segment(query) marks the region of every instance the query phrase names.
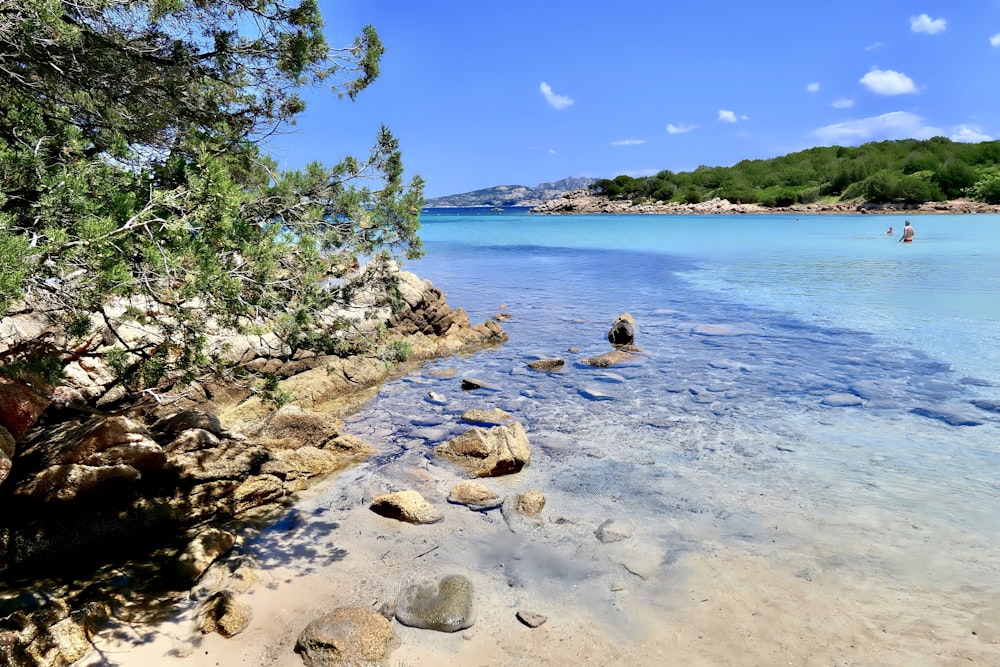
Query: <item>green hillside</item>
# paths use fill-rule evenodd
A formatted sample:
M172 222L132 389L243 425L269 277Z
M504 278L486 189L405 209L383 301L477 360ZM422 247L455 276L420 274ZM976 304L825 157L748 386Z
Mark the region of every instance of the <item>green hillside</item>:
M744 160L730 167L701 166L690 172L662 171L653 176L636 178L625 175L599 180L590 186L590 190L611 199L631 199L633 203L656 202L697 203L715 198L744 203L756 203L770 207L833 201L861 201L915 205L926 202L968 198L993 204L1000 203L1000 141L973 144L954 142L942 136L925 140L905 140L874 142L854 147L818 147L767 160Z

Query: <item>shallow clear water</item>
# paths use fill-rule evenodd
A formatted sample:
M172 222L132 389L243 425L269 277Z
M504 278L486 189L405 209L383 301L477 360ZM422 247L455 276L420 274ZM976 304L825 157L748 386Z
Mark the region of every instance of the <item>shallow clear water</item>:
M827 558L860 558L856 547L878 536L880 567L887 576L925 577L927 562L947 563L935 569L935 584L1000 587L989 561L1000 555L1000 523L995 516L1000 488L1000 416L970 403L1000 397L1000 216L921 216L914 219L918 241L907 246L882 233L889 224L901 229L903 219L879 216L590 216L549 217L504 214L495 216L427 215L422 229L428 256L407 267L445 291L452 305L466 307L475 323L506 309L513 317L503 325L511 341L500 348L438 363L484 380L497 389L477 401L462 393L454 380L411 378L392 383L349 427L416 456L432 458L431 446L468 428L457 417L472 402L513 412L545 455L534 463L536 475L593 508L628 504L640 521L663 515L703 514L733 518L711 522L720 539L755 543L776 558L788 553L764 527L778 520L802 522L801 528L783 535L784 547L809 550ZM577 362L607 350L606 332L623 310L635 316L643 358L624 367L598 371ZM524 365L533 358L566 357L566 371L540 375ZM835 393L857 396L860 406L833 407L823 401ZM442 408L422 400L428 389L449 396L453 405ZM681 542L698 542L704 528L693 527ZM913 538L926 523L936 539ZM773 499L776 492L789 492L795 501Z
M288 635L312 618L287 601L329 589L339 605L350 599L376 606L413 575L463 573L475 581L482 610L477 633L462 640L401 628L405 655L398 664L448 664L658 664L667 650L705 664L961 664L1000 658L1000 520L1000 414L987 408L1000 399L1000 216L915 217L917 241L906 247L882 232L901 218L857 216L532 216L505 211L502 215L430 214L423 221L426 257L405 267L432 282L477 323L505 311L508 344L430 363L387 385L345 427L379 450L370 460L322 485L294 511L294 529L281 523L246 546L265 564L272 552L316 554L315 545L334 544L337 562L318 564L314 556L282 558L274 576L295 593L279 599ZM501 495L539 488L547 497L545 526L527 534L510 532L497 512L475 513L444 501L460 472L433 455L432 447L471 428L459 416L468 408L505 409L524 425L532 445L532 463L517 475L485 481ZM428 526L399 526L367 510L373 495L413 487L446 513L444 522ZM580 363L584 358L610 350L606 335L618 313L634 315L641 354L628 364L601 370ZM553 615L554 640L508 640L514 610L524 606ZM608 519L624 522L632 536L619 544L600 544L594 529ZM567 360L560 373L535 373L526 362L553 356ZM490 384L488 390L462 391L463 376ZM428 401L431 390L447 402Z

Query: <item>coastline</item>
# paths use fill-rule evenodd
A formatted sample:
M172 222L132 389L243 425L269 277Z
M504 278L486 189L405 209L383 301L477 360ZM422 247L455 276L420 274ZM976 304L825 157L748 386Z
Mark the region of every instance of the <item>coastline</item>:
M664 203L660 202L635 204L630 200L611 200L605 197L595 195L585 190L576 190L567 193L561 198L548 201L529 210L533 214L594 214L599 213L622 214L664 214L668 215L691 214L701 215L712 214L869 214L893 215L1000 213L1000 206L964 199L951 200L943 202L927 202L916 206L899 204L877 204L869 202L841 202L798 204L786 207L767 207L757 204L733 203L725 199L713 199L705 202L686 204L674 202Z

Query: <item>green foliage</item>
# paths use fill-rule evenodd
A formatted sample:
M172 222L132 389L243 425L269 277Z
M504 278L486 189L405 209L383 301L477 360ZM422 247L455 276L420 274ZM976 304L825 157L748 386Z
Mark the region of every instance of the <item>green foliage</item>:
M403 340L391 340L383 348L380 356L382 360L388 364L402 363L408 360L412 357L413 353L412 345L407 341Z
M977 200L992 204L1000 204L1000 171L991 171L975 182L968 190L970 197Z
M333 166L313 164L299 171L281 172L259 146L262 139L292 123L305 107L298 91L332 81L334 94L352 99L377 77L384 46L370 25L347 48L329 48L316 0L198 0L136 0L124 5L98 0L58 3L47 0L26 0L0 9L0 317L21 298L46 311L71 339L115 341L103 354L121 382L132 389L154 386L172 377L191 377L213 362L205 354L209 332L218 328L276 330L292 352L304 347L327 351L344 348L347 337L336 315L362 294L380 304L391 301L391 260L420 257L419 221L423 184L418 176L406 183L397 139L383 126L365 157L348 156ZM0 353L0 373L33 353ZM137 322L153 336L124 336L127 322Z
M971 187L995 165L1000 165L1000 142L958 143L941 136L928 139L873 142L854 147L818 147L767 160L744 160L730 167L701 166L690 172L662 171L651 177L636 178L620 176L595 182L590 189L614 199L645 197L650 200L668 200L691 203L722 197L733 202L758 203L768 206L786 206L797 203L811 203L827 197L836 197L846 201L864 198L873 202L915 205L925 202L965 196L981 197L984 189Z

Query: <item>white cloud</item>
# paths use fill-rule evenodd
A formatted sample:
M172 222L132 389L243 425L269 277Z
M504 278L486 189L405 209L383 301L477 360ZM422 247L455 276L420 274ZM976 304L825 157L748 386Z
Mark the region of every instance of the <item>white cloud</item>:
M561 110L566 108L574 103L574 100L567 96L555 94L550 85L543 81L540 85L540 90L550 105L557 110Z
M732 111L719 109L718 116L717 120L730 123L736 123L738 120L736 114Z
M872 92L881 95L892 95L916 93L917 89L913 81L905 74L891 70L873 69L861 78L860 82Z
M620 140L610 142L614 146L622 146L637 145L641 145L646 143L646 139L628 139L624 140Z
M814 134L827 143L859 143L876 140L887 140L913 138L918 139L926 139L943 134L942 130L926 124L923 118L910 112L896 111L872 117L853 120L826 126L815 130Z
M879 49L885 46L882 42L877 42L867 47L865 47L865 51L871 51Z
M853 99L841 97L836 99L831 103L833 108L842 109L850 108L854 107L855 103Z
M806 88L808 92L814 93L820 91L820 83L812 82L808 84Z
M953 141L971 143L976 143L986 141L994 141L993 137L983 133L980 127L972 125L963 125L965 124L954 127L949 138Z
M685 124L675 125L671 123L667 125L667 132L670 134L681 134L686 133L692 131L697 128L697 125L691 124Z
M926 13L914 17L910 17L911 30L914 32L932 34L946 30L946 20L942 18L936 19L931 19Z
M997 47L1000 46L1000 33L998 33L989 38L990 43L993 47Z

